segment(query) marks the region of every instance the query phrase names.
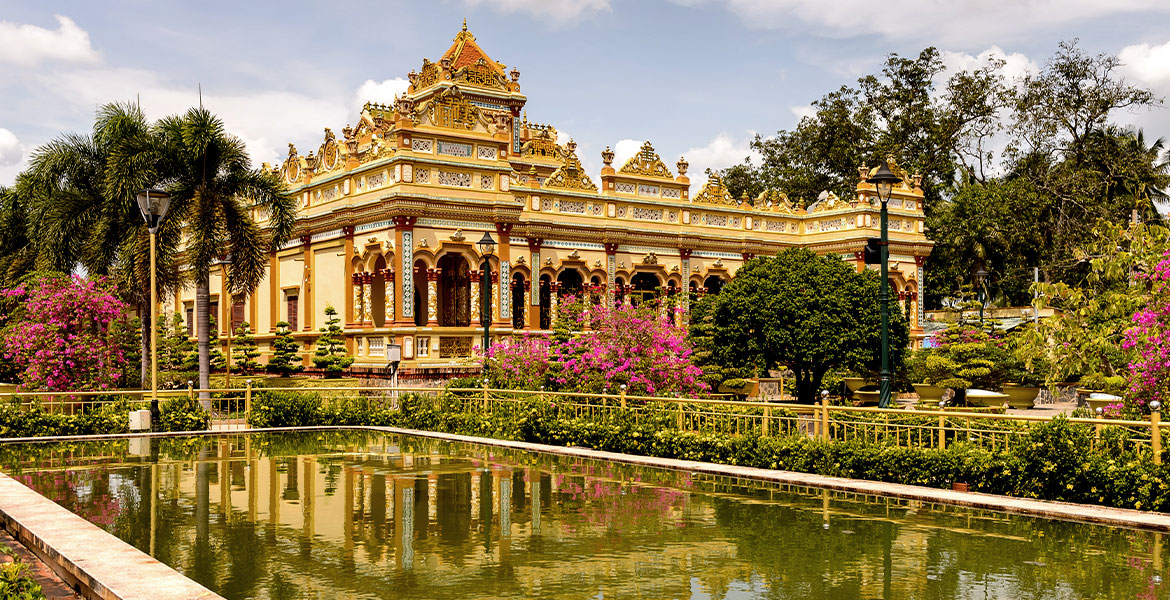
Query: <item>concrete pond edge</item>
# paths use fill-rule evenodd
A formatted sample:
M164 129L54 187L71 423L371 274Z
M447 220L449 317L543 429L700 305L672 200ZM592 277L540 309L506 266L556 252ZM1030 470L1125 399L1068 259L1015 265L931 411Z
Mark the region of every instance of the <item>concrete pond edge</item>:
M1170 514L968 492L776 470L635 455L589 449L381 426L313 426L217 431L141 433L0 439L0 444L105 441L127 438L151 438L241 435L264 433L319 431L365 431L415 436L439 440L649 467L906 500L948 505L1034 517L1170 533ZM168 566L64 508L7 475L0 472L0 525L87 598L134 600L210 600L222 598Z

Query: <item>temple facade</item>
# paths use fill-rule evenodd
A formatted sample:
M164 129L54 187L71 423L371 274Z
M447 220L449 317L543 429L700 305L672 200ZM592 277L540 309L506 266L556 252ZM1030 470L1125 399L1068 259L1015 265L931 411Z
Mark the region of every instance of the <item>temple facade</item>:
M839 256L864 270L863 251L867 238L879 236L879 208L874 187L863 182L871 171L860 167L855 195L844 199L826 192L804 210L779 191L768 191L753 199L732 197L717 176L693 191L684 157L669 167L649 141L620 166L608 146L601 154L604 165L595 180L583 170L573 141L559 142L556 127L527 120L519 70L491 60L465 26L436 63L424 59L420 70L409 74L410 88L390 106L367 102L356 125L342 127L340 138L326 127L321 145L304 155L290 143L287 160L273 167L299 202L298 237L271 256L264 281L252 295L227 298L222 277L212 275L212 303L223 344L230 324L249 321L263 350L280 321L287 321L303 343L307 366L328 306L338 311L356 371L383 371L388 344L401 344L404 373L438 377L474 370L483 333L481 285L490 288L490 335L496 339L519 332L549 330L563 297L590 292L612 302L641 302L660 295L672 296L685 308L693 298L718 292L746 260L797 245ZM915 346L921 338L923 262L933 245L924 235L921 180L890 164L904 180L890 200L890 279L899 307L908 314ZM190 288L174 298L174 309L193 322L195 292ZM496 243L486 253L479 244L486 231Z

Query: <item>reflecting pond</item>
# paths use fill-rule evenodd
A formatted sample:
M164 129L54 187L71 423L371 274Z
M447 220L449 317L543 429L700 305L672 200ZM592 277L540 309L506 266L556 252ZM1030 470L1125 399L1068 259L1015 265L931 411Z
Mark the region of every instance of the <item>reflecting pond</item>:
M41 493L228 598L679 598L702 599L867 598L1166 598L1160 576L1165 558L1161 534L657 469L368 432L316 432L0 446L0 468Z

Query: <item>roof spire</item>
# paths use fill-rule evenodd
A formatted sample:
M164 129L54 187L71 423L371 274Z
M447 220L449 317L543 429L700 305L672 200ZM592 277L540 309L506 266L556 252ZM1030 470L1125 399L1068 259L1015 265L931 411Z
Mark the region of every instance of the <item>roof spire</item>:
M463 20L462 29L462 31L466 32L467 30L467 21L465 17Z

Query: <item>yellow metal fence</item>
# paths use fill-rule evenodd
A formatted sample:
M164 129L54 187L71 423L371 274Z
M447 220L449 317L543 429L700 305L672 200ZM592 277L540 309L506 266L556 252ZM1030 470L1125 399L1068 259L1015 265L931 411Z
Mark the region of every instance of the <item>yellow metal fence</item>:
M623 394L592 394L480 388L446 389L419 387L339 387L324 385L313 387L253 387L249 381L242 387L158 391L160 404L182 396L202 403L211 413L214 430L246 430L256 392L313 393L325 403L357 400L393 407L407 394L426 398L436 410L491 415L501 411L513 412L535 403L550 416L609 422L619 420L665 428L713 434L803 435L828 440L945 449L948 445L963 442L992 450L1005 447L1028 433L1030 426L1049 421L1052 417L974 411L969 409L890 409L832 405L827 398L814 405L700 398L646 397ZM0 393L0 402L26 410L35 407L54 413L75 414L123 403L135 409L150 407L150 390L123 390L107 392L51 392ZM1070 417L1068 421L1092 427L1094 444L1105 434L1120 437L1125 443L1151 448L1155 460L1160 462L1163 430L1159 412L1139 421Z

